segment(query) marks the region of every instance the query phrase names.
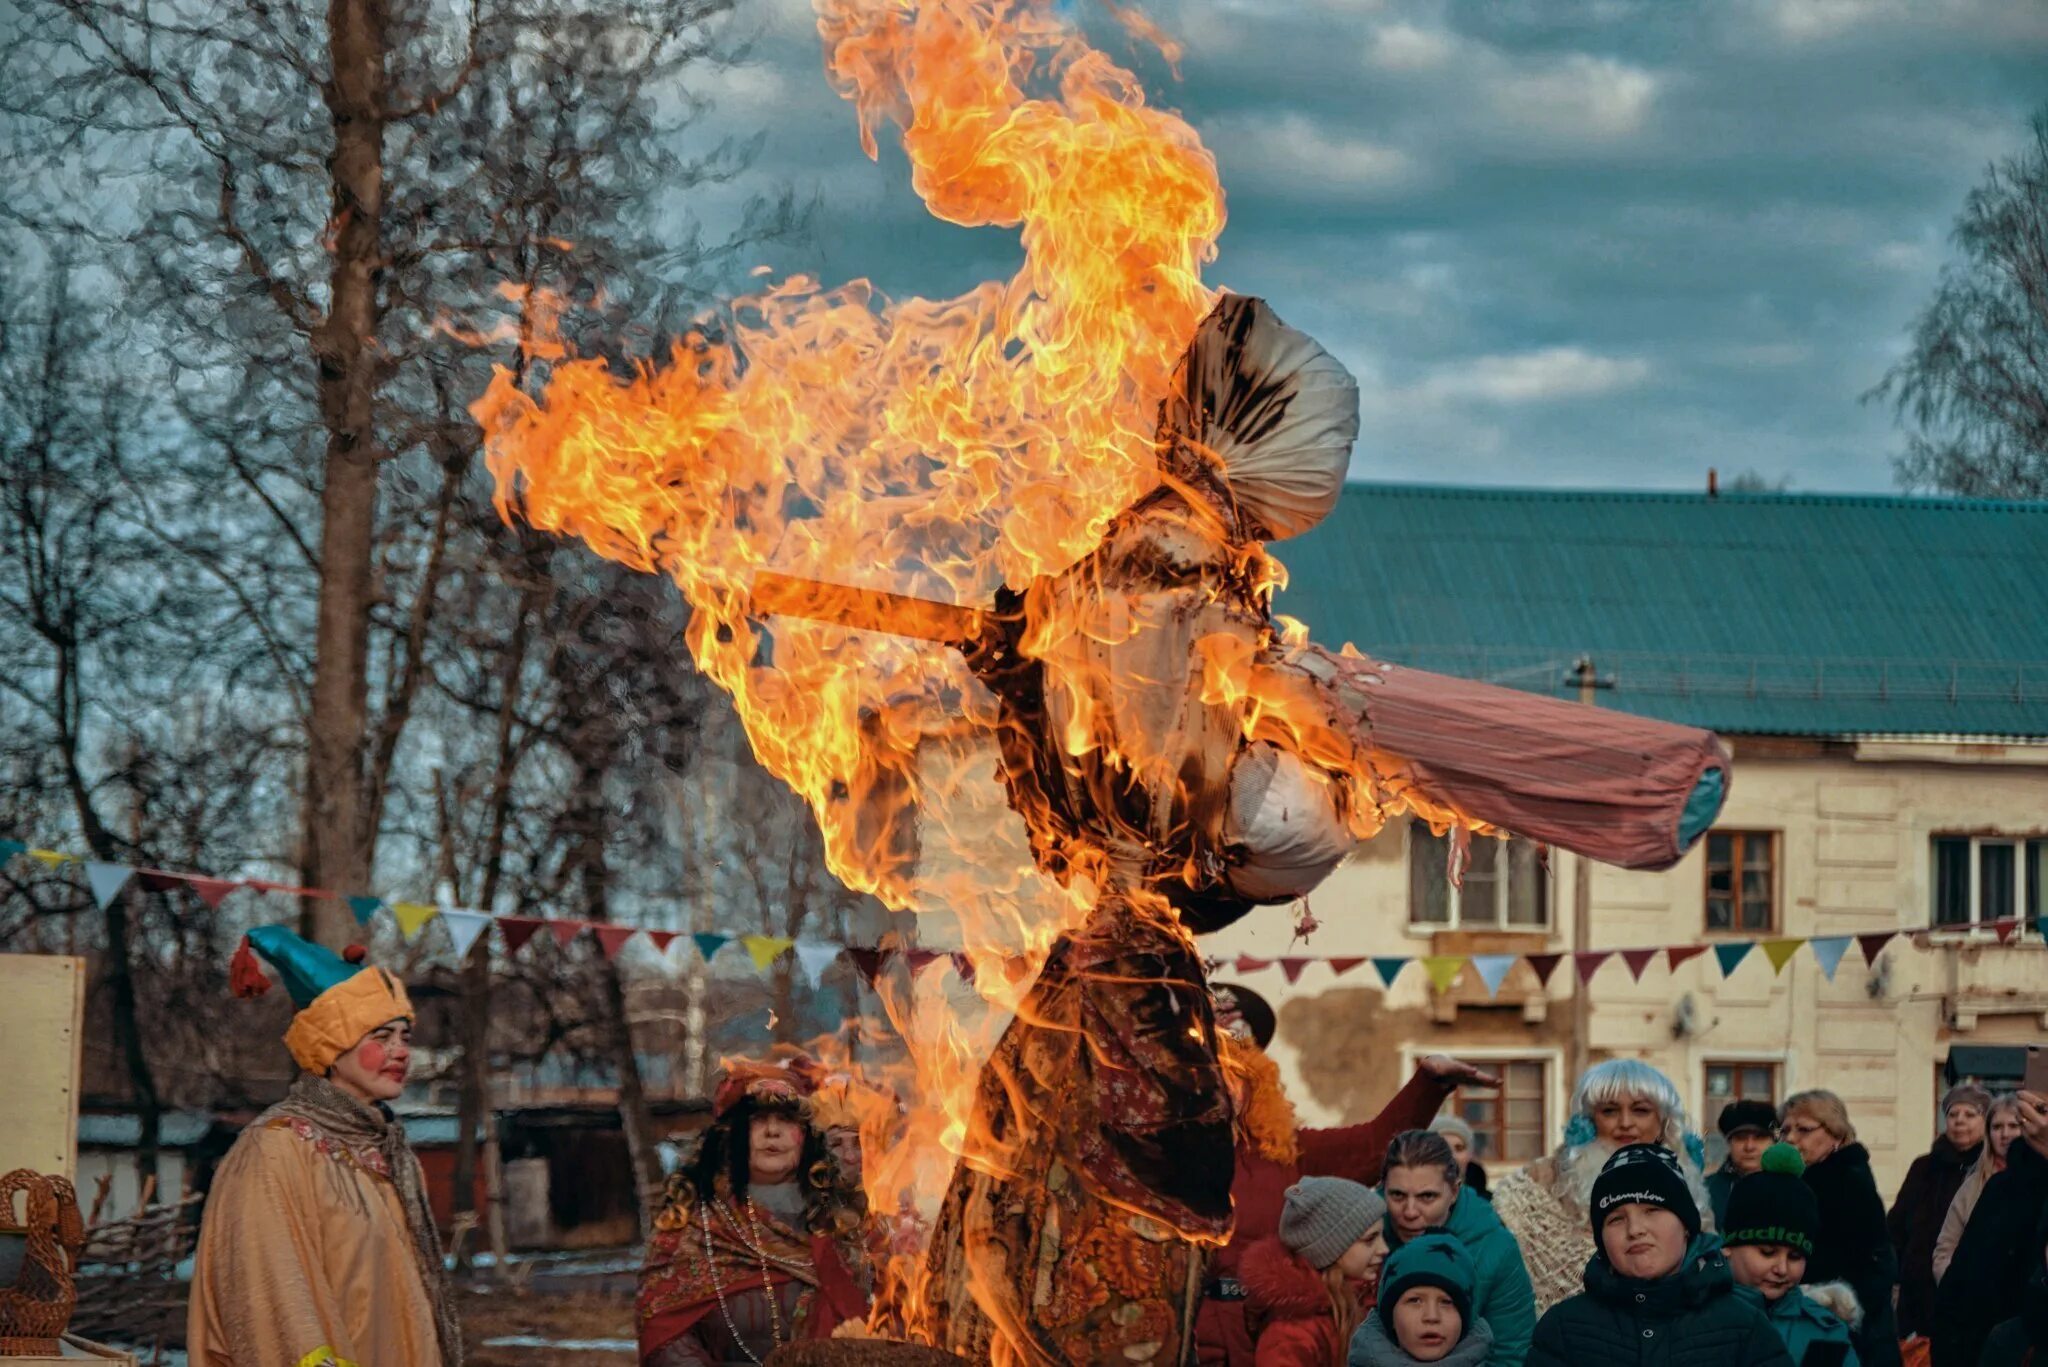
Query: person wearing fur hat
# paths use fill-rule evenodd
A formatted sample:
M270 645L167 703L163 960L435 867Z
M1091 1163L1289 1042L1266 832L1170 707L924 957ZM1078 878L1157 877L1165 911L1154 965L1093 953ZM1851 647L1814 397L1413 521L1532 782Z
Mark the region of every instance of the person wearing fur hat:
M713 1122L690 1157L670 1176L643 1262L635 1311L642 1367L710 1367L763 1362L781 1345L829 1337L842 1322L865 1319L869 1304L860 1284L865 1204L857 1185L832 1162L807 1100L819 1079L813 1070L782 1060L772 1062L728 1061L713 1099Z
M1401 1246L1385 1261L1374 1308L1352 1336L1345 1367L1415 1367L1419 1364L1444 1364L1448 1367L1480 1367L1491 1358L1495 1344L1489 1323L1474 1309L1475 1269L1470 1252L1455 1236L1429 1233Z
M1286 1191L1278 1235L1247 1247L1238 1267L1245 1292L1246 1325L1255 1343L1256 1367L1342 1367L1345 1349L1375 1291L1387 1247L1382 1222L1387 1209L1378 1192L1342 1178L1304 1177Z
M1552 1307L1538 1324L1529 1361L1532 1367L1791 1367L1784 1341L1753 1302L1735 1296L1735 1284L1718 1235L1705 1231L1693 1188L1676 1155L1657 1143L1635 1143L1620 1148L1604 1164L1589 1193L1590 1223L1596 1235L1596 1252L1584 1270L1584 1291Z
M1217 983L1212 985L1221 1064L1233 1098L1234 1162L1230 1192L1233 1222L1228 1242L1211 1256L1196 1321L1196 1360L1203 1367L1249 1367L1256 1349L1245 1323L1245 1291L1239 1269L1243 1255L1256 1242L1277 1236L1285 1194L1302 1175L1341 1177L1368 1187L1378 1183L1387 1144L1396 1133L1425 1125L1459 1084L1497 1086L1493 1078L1442 1054L1418 1059L1415 1073L1374 1119L1361 1125L1302 1129L1281 1081L1277 1064L1265 1051L1273 1037L1276 1016L1259 995L1237 984Z
M1769 1103L1751 1100L1737 1100L1724 1106L1716 1124L1728 1150L1725 1161L1704 1179L1716 1228L1723 1228L1726 1205L1734 1185L1742 1178L1759 1171L1762 1153L1776 1141L1777 1111Z
M188 1358L193 1367L368 1367L461 1367L462 1346L419 1163L387 1103L401 1095L409 1069L413 1011L403 984L386 970L365 966L358 946L342 957L277 925L251 930L231 962L231 979L238 996L258 996L270 986L251 950L271 962L297 1008L283 1039L299 1071L284 1099L259 1115L242 1131L214 1178L202 1218L188 1309Z
M1591 1188L1609 1157L1625 1146L1641 1143L1660 1144L1674 1155L1698 1210L1712 1209L1703 1179L1704 1148L1671 1081L1651 1065L1635 1059L1613 1059L1590 1068L1576 1086L1562 1148L1503 1178L1493 1189L1493 1206L1524 1252L1539 1314L1581 1290L1583 1270L1597 1252L1588 1216Z
M1792 1145L1776 1142L1761 1154L1758 1170L1736 1182L1730 1194L1722 1241L1740 1294L1760 1306L1784 1342L1797 1367L1858 1367L1851 1334L1863 1317L1854 1292L1845 1281L1801 1286L1820 1225L1819 1205L1803 1179L1804 1161Z

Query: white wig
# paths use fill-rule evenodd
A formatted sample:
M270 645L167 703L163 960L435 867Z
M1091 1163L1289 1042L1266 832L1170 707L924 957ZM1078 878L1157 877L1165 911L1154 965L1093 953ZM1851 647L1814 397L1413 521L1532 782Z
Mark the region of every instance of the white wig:
M1647 1099L1656 1105L1663 1120L1662 1144L1676 1153L1688 1153L1699 1141L1677 1088L1661 1071L1638 1059L1612 1059L1593 1066L1580 1079L1572 1099L1572 1123L1568 1128L1567 1143L1582 1143L1591 1136L1590 1121L1597 1106L1634 1098ZM1693 1155L1695 1162L1701 1161L1698 1154Z

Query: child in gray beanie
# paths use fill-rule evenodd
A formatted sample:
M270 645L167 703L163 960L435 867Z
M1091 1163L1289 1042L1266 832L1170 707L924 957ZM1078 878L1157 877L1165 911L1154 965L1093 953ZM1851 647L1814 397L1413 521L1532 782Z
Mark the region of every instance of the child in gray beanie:
M1384 1226L1386 1203L1376 1190L1345 1179L1309 1175L1286 1190L1277 1239L1261 1240L1247 1249L1239 1268L1246 1295L1246 1323L1255 1343L1258 1360L1322 1367L1342 1362L1345 1348L1371 1302L1386 1249Z

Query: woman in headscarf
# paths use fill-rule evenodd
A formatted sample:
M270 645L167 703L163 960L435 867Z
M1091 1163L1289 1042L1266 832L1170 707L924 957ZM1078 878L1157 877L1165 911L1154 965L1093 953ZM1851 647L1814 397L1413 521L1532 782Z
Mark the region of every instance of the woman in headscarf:
M230 979L239 996L258 996L270 986L251 952L251 944L277 969L298 1009L283 1039L300 1070L284 1100L261 1114L241 1133L213 1181L201 1226L188 1314L188 1357L194 1367L460 1367L463 1353L420 1166L387 1103L401 1095L409 1069L413 1012L403 985L386 970L364 966L360 946L340 957L279 925L252 930L233 960Z
M671 1175L643 1264L635 1314L642 1367L712 1367L763 1362L783 1344L830 1337L839 1324L866 1318L868 1300L860 1285L863 1200L856 1184L832 1162L805 1099L814 1082L811 1072L782 1063L731 1062L714 1096L714 1119L694 1155Z
M1707 1229L1711 1230L1711 1202L1704 1186L1702 1141L1693 1130L1676 1088L1661 1072L1641 1060L1615 1059L1590 1067L1576 1088L1562 1147L1498 1182L1492 1195L1496 1214L1516 1238L1526 1260L1539 1314L1582 1290L1584 1269L1595 1253L1590 1204L1592 1188L1608 1158L1629 1144L1658 1144L1673 1153Z

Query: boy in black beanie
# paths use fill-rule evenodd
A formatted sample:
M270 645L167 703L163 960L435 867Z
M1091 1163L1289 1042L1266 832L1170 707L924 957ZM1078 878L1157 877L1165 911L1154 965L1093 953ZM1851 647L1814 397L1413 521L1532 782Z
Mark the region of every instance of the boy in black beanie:
M1764 1151L1760 1171L1739 1180L1730 1192L1723 1238L1739 1294L1762 1308L1799 1367L1856 1367L1851 1332L1862 1320L1855 1293L1843 1282L1801 1287L1820 1222L1819 1202L1803 1179L1804 1163L1795 1147L1781 1142Z
M1675 1156L1659 1145L1625 1146L1610 1158L1593 1184L1589 1204L1597 1252L1585 1269L1584 1292L1555 1305L1538 1323L1528 1367L1791 1367L1787 1349L1757 1306L1734 1295L1735 1285L1718 1236L1701 1231L1701 1216Z

